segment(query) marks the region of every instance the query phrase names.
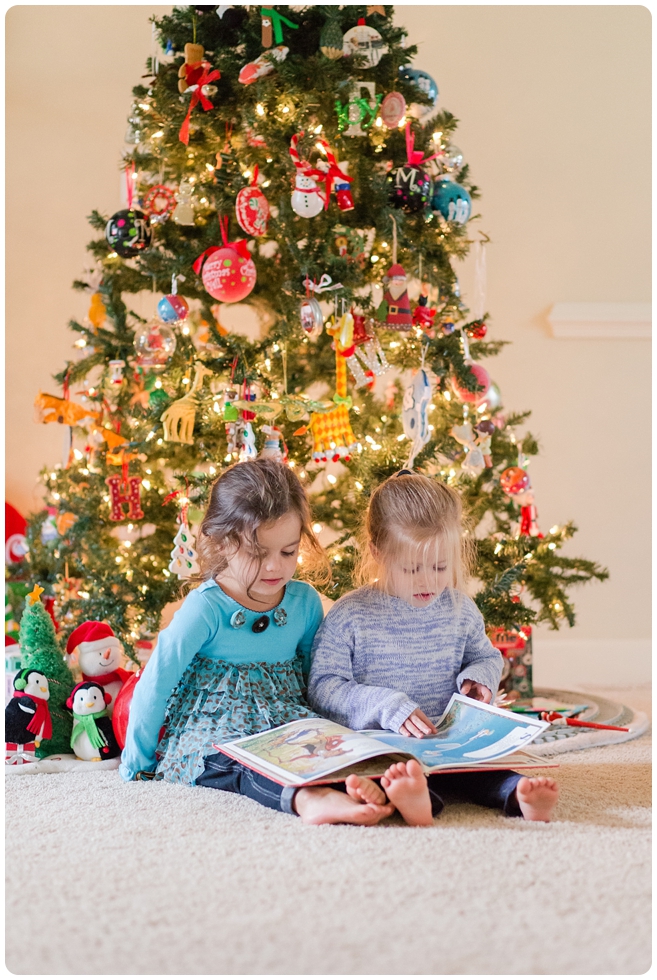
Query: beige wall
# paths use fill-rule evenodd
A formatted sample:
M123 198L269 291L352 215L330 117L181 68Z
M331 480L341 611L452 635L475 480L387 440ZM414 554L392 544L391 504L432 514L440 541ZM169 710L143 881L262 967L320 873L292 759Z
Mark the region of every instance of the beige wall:
M492 335L514 343L489 365L510 409L533 409L531 429L540 439L543 455L531 465L542 527L573 519L581 530L567 552L594 558L610 567L611 580L577 590L578 625L566 635L537 631L538 679L544 683L637 681L647 677L650 624L649 497L649 345L641 340L557 340L551 337L545 315L556 301L646 301L650 299L650 14L640 6L409 6L398 7L398 18L421 49L415 64L434 74L440 89L440 102L461 120L457 140L483 193L477 208L484 217L477 225L490 235L487 306L493 316ZM109 213L119 206L119 162L132 86L138 82L151 49L150 15L168 8L143 6L12 7L7 16L8 71L7 460L8 499L25 510L38 505L36 482L39 466L59 460L61 430L32 423L32 402L37 389L52 390L51 376L71 350L67 319L85 314L86 299L68 288L87 262L88 214L94 206ZM23 84L24 51L38 68L39 84ZM467 300L472 268L467 262L460 279Z

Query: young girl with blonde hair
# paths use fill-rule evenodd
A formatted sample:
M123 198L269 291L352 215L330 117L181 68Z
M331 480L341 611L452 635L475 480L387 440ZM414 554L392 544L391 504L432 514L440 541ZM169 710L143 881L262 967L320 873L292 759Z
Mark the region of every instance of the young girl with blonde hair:
M373 491L366 514L358 579L364 585L339 600L328 613L315 638L308 691L309 704L322 714L353 729L388 729L414 738L432 734L454 691L488 703L498 689L503 659L487 637L482 615L465 591L471 546L463 525L459 494L440 481L405 470L387 480ZM428 825L443 808L442 793L456 793L467 799L530 820L549 820L559 792L553 779L527 778L509 771L425 775L416 760L390 766L380 784L408 824ZM382 804L386 798L381 790L378 799Z
M232 760L213 746L246 735L261 732L297 719L316 716L305 701L303 691L310 664L311 645L323 615L319 594L308 584L293 579L301 546L305 552L303 568L328 578L326 558L311 529L308 502L300 482L291 469L271 459L259 459L231 465L214 483L198 542L203 583L188 595L169 626L160 633L157 646L135 688L120 770L122 779L153 778L241 793L273 809L299 814L304 822L373 824L394 812L377 787L355 775L349 777L341 792L325 787L285 788Z

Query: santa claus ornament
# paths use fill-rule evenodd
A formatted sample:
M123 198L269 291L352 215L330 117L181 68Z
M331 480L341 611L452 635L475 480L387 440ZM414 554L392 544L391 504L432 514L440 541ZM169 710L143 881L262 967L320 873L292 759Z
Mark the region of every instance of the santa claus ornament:
M235 207L236 217L239 225L246 234L258 237L266 234L270 211L269 203L261 190L257 187L258 173L258 167L255 166L251 183L248 187L241 189L237 195Z
M378 320L384 321L388 328L399 331L406 331L411 329L413 322L407 288L407 279L405 271L399 263L393 263L383 280L384 288L383 300L377 311Z
M257 276L256 269L244 239L229 243L227 234L228 218L220 219L220 226L224 247L212 246L199 256L193 264L194 271L201 274L204 287L209 294L222 303L236 303L246 298L252 291L255 285Z
M115 700L122 686L131 674L120 666L125 649L108 624L96 621L86 621L79 626L71 633L66 646L67 658L70 664L77 658L84 682L92 682L100 686L108 696L108 714L112 713Z

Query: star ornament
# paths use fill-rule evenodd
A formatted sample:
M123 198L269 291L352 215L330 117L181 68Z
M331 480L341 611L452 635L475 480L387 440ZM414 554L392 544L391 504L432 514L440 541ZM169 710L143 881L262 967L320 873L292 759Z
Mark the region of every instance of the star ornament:
M32 592L28 593L28 597L30 601L30 605L34 605L36 602L40 601L40 596L45 590L37 584L33 588Z
M378 13L383 17L385 17L385 10L383 5L368 5L367 8L367 17L374 13Z

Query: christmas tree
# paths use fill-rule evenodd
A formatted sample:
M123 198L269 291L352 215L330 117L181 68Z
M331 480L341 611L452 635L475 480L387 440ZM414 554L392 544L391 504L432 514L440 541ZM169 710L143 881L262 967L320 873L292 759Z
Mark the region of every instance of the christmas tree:
M40 601L39 592L44 590L38 587L28 595L25 608L21 619L20 630L21 666L41 671L49 681L49 694L48 707L52 722L52 737L36 749L37 756L42 757L53 754L71 752L70 741L72 730L72 716L65 704L75 684L73 675L64 661L51 618Z
M416 50L393 20L392 6L317 6L307 7L179 7L155 22L162 60L148 59L146 81L134 88L123 159L127 205L112 215L92 213L94 266L74 286L91 294L88 319L69 323L76 337L74 356L55 377L62 393L40 393L36 403L42 421L71 427L69 464L44 471L46 508L30 520L27 572L57 598L56 611L67 633L83 619L108 620L131 656L138 641L157 631L163 606L180 596L180 582L170 565L180 528L196 524L220 468L263 452L285 460L309 488L317 531L331 538L332 599L349 590L357 544L354 534L372 488L398 469L411 466L461 491L476 549L477 602L489 626L518 630L531 623L574 624L570 586L608 574L592 561L564 556L561 545L576 532L571 522L540 532L527 465L539 446L525 427L529 413L504 413L500 392L480 362L501 350L484 309L469 310L460 294L454 266L471 248L472 202L479 196L461 152L453 142L458 120L440 108L435 80L411 66ZM226 331L223 303L259 319L258 339ZM152 316L139 316L131 296L152 292Z

